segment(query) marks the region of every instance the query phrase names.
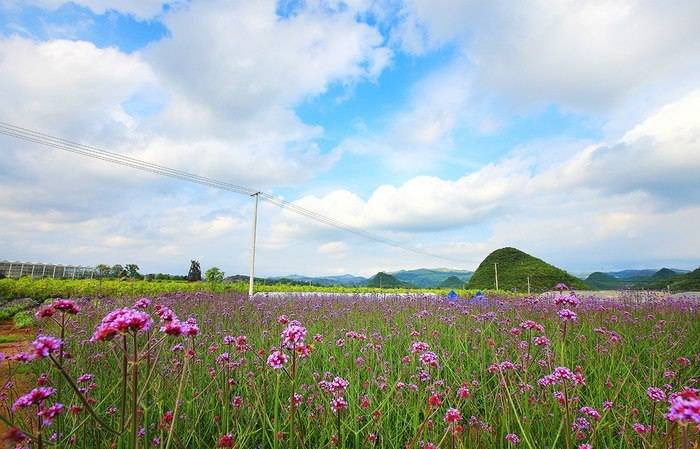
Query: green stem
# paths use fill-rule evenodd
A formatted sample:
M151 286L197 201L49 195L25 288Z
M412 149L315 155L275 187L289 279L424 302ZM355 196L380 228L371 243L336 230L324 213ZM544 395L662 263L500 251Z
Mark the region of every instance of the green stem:
M49 355L50 360L51 360L67 382L71 387L74 391L88 412L98 423L105 430L115 435L119 435L122 433L113 429L108 425L100 418L99 418L94 410L90 404L81 392L77 385L73 381L63 368L57 361L53 356Z
M185 351L182 373L181 373L175 402L175 406L173 414L173 418L170 424L165 449L169 449L172 439L173 432L175 424L177 420L184 382L189 359Z
M126 335L122 335L122 381L121 404L121 413L120 432L124 431L126 423L126 412L127 390L128 364L128 356L127 339Z
M133 338L133 354L132 377L132 437L131 435L132 442L131 449L137 449L138 415L138 392L137 388L138 384L138 360L137 337L134 331Z
M280 375L278 372L276 375L275 397L274 412L274 426L273 443L273 447L276 449L279 447L279 441L277 437L279 430L279 415L280 401L279 397L280 383Z

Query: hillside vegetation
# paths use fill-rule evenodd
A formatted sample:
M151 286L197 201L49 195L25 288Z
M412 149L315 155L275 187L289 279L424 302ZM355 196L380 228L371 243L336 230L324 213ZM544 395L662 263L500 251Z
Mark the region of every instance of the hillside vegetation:
M590 288L598 290L640 289L657 290L665 290L669 288L673 291L696 291L700 290L700 275L696 269L694 272L682 272L667 268L663 268L655 272L647 273L651 270L637 270L637 276L628 276L618 277L611 273L607 273L597 272L593 273L586 278L585 282Z
M473 273L471 271L447 269L426 269L422 268L411 270L403 270L391 273L398 281L406 282L417 287L426 288L431 288L440 287L448 279L453 277L458 279L463 287L464 283L469 280Z
M391 275L384 272L380 272L376 274L376 275L369 279L366 285L367 287L376 288L411 288L414 286L409 283L398 280L397 278Z
M550 290L558 283L564 283L574 289L588 289L584 282L562 270L537 258L515 248L507 247L494 251L483 260L469 281L468 288L476 289L495 288L495 271L494 264L497 264L499 285L499 289L504 290L516 289L521 292L527 292L527 280L529 275L531 292L540 292Z

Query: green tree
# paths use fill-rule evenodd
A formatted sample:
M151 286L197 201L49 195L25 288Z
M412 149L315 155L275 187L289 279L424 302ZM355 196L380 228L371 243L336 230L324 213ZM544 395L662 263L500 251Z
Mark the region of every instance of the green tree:
M223 282L224 276L224 272L217 267L210 267L205 273L205 278L207 282L214 283L218 283Z
M109 276L110 272L110 268L108 265L104 264L98 264L95 268L98 276L101 278L104 277Z
M140 276L139 270L139 266L135 264L128 264L125 266L125 270L129 278L139 278Z
M124 277L127 275L126 271L123 266L119 264L116 264L110 268L110 276L114 278L119 278Z
M191 265L188 273L187 280L191 282L200 281L202 280L201 270L199 262L195 260L191 260Z

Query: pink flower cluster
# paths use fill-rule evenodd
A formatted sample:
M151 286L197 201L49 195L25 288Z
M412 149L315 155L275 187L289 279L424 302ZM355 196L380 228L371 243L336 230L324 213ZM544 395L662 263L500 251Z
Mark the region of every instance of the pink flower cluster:
M37 311L35 315L38 319L51 317L57 312L72 314L76 314L79 313L80 309L79 307L74 301L65 299L56 299L53 303L43 306Z
M672 394L670 398L670 407L666 416L671 421L685 423L693 422L700 425L700 397L697 390L687 389L680 392Z
M455 408L449 408L446 412L444 416L444 421L451 424L454 423L461 421L462 417L459 410Z
M439 368L438 359L437 355L435 353L428 351L422 353L419 357L419 359L423 365L429 366L435 368Z
M575 307L580 304L580 299L572 292L566 295L557 295L555 299L555 304L560 305L569 305Z
M428 344L424 342L418 341L412 343L410 352L414 354L416 354L427 351L430 347L429 344Z
M50 353L59 350L63 344L63 341L57 338L49 336L39 335L31 344L33 350L32 354L33 358L37 358L38 359L48 357Z
M279 350L275 350L268 356L267 363L271 368L276 369L281 369L288 362L289 358L288 356Z
M148 308L151 304L152 303L150 299L145 297L144 297L137 300L134 305L134 308L143 309L144 309Z
M519 324L522 329L529 330L536 330L539 332L544 332L545 329L544 326L534 321L530 320L527 320Z
M97 327L90 341L100 341L109 340L118 334L124 334L130 331L135 332L145 332L151 328L153 321L147 313L130 308L123 308L111 312L105 316Z
M281 334L282 339L282 346L288 349L292 350L296 346L304 343L304 339L307 333L307 329L299 324L289 324L283 331Z
M345 398L341 396L337 396L332 399L330 404L331 406L331 410L335 413L337 413L348 408L348 403Z
M577 314L574 312L568 309L561 309L558 313L559 316L562 321L570 321L575 322L577 319Z
M559 384L564 381L568 381L574 385L585 385L585 378L582 374L573 372L569 369L565 367L556 367L552 373L538 380L538 384L543 387Z
M161 326L160 330L168 335L175 336L196 336L199 332L199 328L194 318L189 318L187 321L183 322L174 317L174 319L165 322L165 326Z
M24 395L19 397L14 403L11 408L13 412L17 411L19 409L25 408L34 405L41 405L45 399L49 397L55 393L57 389L50 387L37 387L32 390L28 393Z
M653 401L657 402L661 402L665 400L666 396L665 392L661 389L657 387L649 387L647 390L647 396Z
M42 409L36 414L42 418L42 424L45 426L49 426L53 421L56 417L64 412L65 408L63 404L57 402L48 407Z
M235 345L238 352L246 352L249 348L248 342L246 336L242 335L235 337L228 335L223 337L224 344L229 345Z

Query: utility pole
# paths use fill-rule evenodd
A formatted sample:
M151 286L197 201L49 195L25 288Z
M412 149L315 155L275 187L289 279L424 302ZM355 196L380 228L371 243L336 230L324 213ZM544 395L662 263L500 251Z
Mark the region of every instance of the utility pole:
M531 292L530 283L530 278L531 277L527 276L527 282L528 294L529 296Z
M249 289L249 298L252 298L254 287L255 256L256 250L256 238L257 216L259 196L260 192L256 192L250 196L255 197L254 210L252 232L251 251L250 266Z
M494 263L495 277L495 289L497 290L499 289L498 282L498 276L497 267L497 263Z

